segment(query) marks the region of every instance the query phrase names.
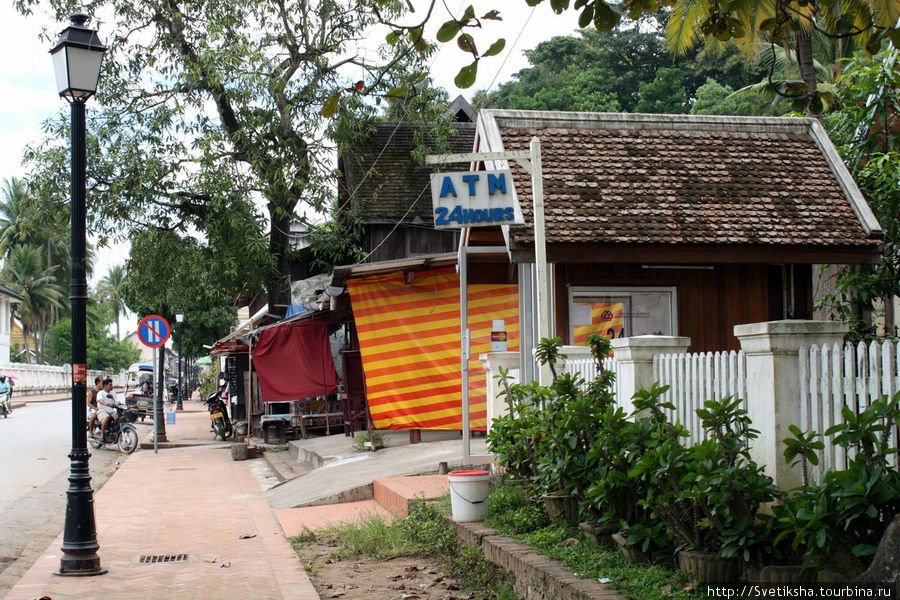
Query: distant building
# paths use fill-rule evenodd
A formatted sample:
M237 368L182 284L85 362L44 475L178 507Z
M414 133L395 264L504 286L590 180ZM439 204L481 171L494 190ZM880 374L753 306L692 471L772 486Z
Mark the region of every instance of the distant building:
M140 357L137 362L153 364L154 356L158 357L158 348L152 348L145 345L141 342L136 331L126 335L125 339L141 352ZM166 368L174 373L177 369L176 363L177 361L177 354L169 348L167 346L165 352ZM171 344L171 339L167 344Z
M23 297L14 292L4 285L0 284L0 362L5 363L10 361L11 336L12 322L12 305L24 301Z

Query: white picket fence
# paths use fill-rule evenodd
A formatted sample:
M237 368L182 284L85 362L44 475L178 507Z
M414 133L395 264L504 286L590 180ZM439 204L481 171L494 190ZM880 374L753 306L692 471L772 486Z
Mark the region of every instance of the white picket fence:
M696 410L703 407L707 400L719 400L731 396L744 400L744 407L746 411L746 358L743 352L729 352L669 354L656 355L653 360L654 377L661 386L666 385L671 387L662 396L663 401L673 403L675 410L666 409L667 415L671 421L678 421L688 429L690 442L698 442L703 440L705 436L700 419L696 414Z
M799 354L800 390L796 400L800 405L800 422L795 423L801 430L821 433L843 420L841 409L846 405L858 414L875 399L893 395L900 390L900 342L874 342L870 344L801 347ZM690 443L704 440L704 433L696 411L708 400L731 396L743 399L745 410L747 396L746 357L742 351L732 352L659 354L653 358L653 375L658 384L670 386L662 399L675 405L675 410L667 410L669 418L681 422L690 432ZM597 367L588 350L568 346L563 349L568 356L563 372L580 373L587 382L597 376ZM847 458L844 449L827 441L818 466L811 465L811 475L820 480L826 469L845 469ZM894 422L891 433L891 446L896 448L900 430ZM610 358L604 360L604 368L617 371L617 361ZM894 453L890 460L893 467L900 467L900 453Z
M900 343L886 341L882 343L834 345L800 347L800 389L801 423L797 424L801 430L822 433L835 424L843 422L842 409L846 405L857 414L870 405L873 400L893 396L900 388ZM819 482L826 469L846 467L847 458L844 449L826 442L819 466L811 466L812 473ZM896 448L900 430L895 422L890 432L892 447ZM900 466L900 457L895 453L891 458L891 464L896 467Z
M591 353L590 348L578 346L564 346L562 349L562 354L566 355L562 369L562 373L578 374L582 377L585 383L592 381L598 376L598 369L597 364ZM616 372L618 363L613 357L605 357L603 360L603 369Z

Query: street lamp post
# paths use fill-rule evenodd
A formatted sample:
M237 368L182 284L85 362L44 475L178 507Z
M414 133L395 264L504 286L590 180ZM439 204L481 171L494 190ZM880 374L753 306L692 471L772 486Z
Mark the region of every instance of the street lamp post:
M183 399L182 376L182 330L184 318L184 313L182 309L178 308L175 313L175 317L178 329L178 342L177 346L178 360L178 382L177 401L176 410L183 410Z
M96 533L85 420L87 382L86 359L86 305L87 301L86 262L86 146L85 103L96 91L103 58L106 49L97 36L97 32L87 27L88 15L77 13L70 16L71 24L61 32L57 43L51 51L59 95L70 103L72 128L71 139L71 278L70 286L72 363L72 445L63 542L58 575L73 576L101 575L107 571L100 566Z

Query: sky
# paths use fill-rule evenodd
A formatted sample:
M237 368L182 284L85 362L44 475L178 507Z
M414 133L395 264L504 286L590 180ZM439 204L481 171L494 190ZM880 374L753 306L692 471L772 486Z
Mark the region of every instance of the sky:
M41 140L41 123L61 111L69 111L66 102L58 97L49 53L50 43L39 39L43 27L47 25L54 39L67 23L55 24L43 14L25 17L16 12L11 2L0 5L0 21L7 23L4 35L0 37L0 100L0 179L25 176L21 160L25 145ZM524 0L438 0L431 23L426 29L426 37L431 40L440 24L449 19L448 6L458 17L470 3L479 16L495 8L501 11L503 22L485 21L484 30L470 30L479 49L485 50L496 38L506 38L506 48L501 55L483 60L479 66L479 75L475 85L467 90L459 90L453 84L453 79L460 67L468 63L466 56L453 42L442 44L432 61L431 70L435 84L448 90L451 100L461 93L469 100L477 89L494 88L528 65L522 50L533 48L540 42L556 35L572 34L577 29L577 12L570 11L562 15L554 15L547 0L535 8L528 7ZM95 271L100 278L111 265L124 264L128 251L127 243L100 250ZM419 13L400 21L405 24L416 22L427 4L426 0L412 0ZM375 48L381 39L371 39L360 44L361 52ZM134 329L138 320L132 315L127 324L123 322L123 333ZM100 38L105 40L101 27Z

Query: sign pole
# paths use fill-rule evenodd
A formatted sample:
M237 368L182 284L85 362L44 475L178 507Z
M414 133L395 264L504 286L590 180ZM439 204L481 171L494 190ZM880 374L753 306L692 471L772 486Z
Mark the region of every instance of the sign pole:
M538 343L544 338L550 338L551 334L550 321L550 305L546 251L546 242L544 222L544 199L540 142L538 137L534 136L530 143L532 167L532 189L534 232L536 280L537 338ZM547 386L551 384L552 374L548 365L538 365L538 378L541 385Z
M496 173L497 182L501 176L508 176L512 187L511 175L508 169L504 171L484 171L469 173L432 174L432 195L435 208L435 229L465 228L475 225L508 225L512 223L522 223L521 212L517 205L510 216L505 210L482 205L476 185L483 174L488 182L487 196L498 190L490 187L491 173ZM547 299L547 277L543 213L542 172L538 137L534 137L528 151L494 152L482 152L425 156L426 165L440 165L452 163L500 161L516 160L532 177L535 222L536 274L539 281L537 292L537 331L540 336L549 337L549 305ZM465 247L464 236L460 236L458 267L460 282L460 335L461 339L462 463L467 464L474 458L488 458L492 455L480 456L472 455L471 448L468 363L471 350L468 322L468 253L495 252L493 247ZM456 207L442 206L440 199L452 196L454 201L462 190L468 190L476 204ZM520 349L520 354L525 354L524 344ZM454 178L461 180L465 185L455 182Z
M160 358L157 362L157 353L153 352L153 371L158 381L158 385L153 385L154 393L154 453L158 453L158 443L162 436L162 441L166 441L164 425L162 421L164 417L161 404L162 396L163 375L161 371L164 366L164 356L165 344L171 333L171 327L166 319L158 315L150 315L143 318L138 325L138 338L144 345L154 349L160 348Z
M158 455L159 422L157 417L158 412L158 403L159 399L156 392L156 386L153 384L154 406L154 434L153 438L154 442L154 453ZM153 353L153 372L157 374L157 356L155 350Z

